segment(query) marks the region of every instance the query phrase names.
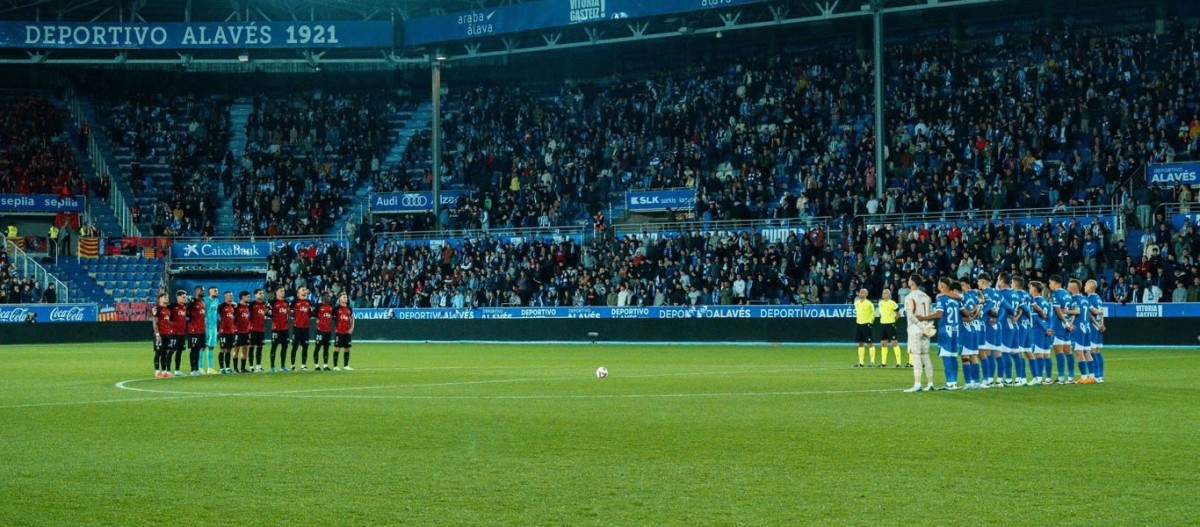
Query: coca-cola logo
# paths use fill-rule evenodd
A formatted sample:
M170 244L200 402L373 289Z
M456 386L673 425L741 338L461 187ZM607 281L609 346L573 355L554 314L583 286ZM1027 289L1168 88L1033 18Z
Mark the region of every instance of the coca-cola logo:
M54 307L50 314L50 322L71 321L84 321L85 310L83 307L75 306L74 307L64 308Z
M82 305L63 305L55 306L49 305L28 307L24 305L0 308L0 323L23 323L35 320L41 322L95 322L95 309Z
M25 322L27 316L30 311L26 308L20 307L14 308L0 308L0 323Z

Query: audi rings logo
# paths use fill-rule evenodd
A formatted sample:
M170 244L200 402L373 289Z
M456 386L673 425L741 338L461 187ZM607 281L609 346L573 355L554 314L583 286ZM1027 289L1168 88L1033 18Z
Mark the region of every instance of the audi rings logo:
M406 195L401 198L401 205L407 207L421 207L429 205L429 199L423 195Z
M400 194L395 193L391 194L382 194L376 195L372 202L373 209L378 211L397 210L416 210L429 209L432 201L431 195L423 193L406 193Z

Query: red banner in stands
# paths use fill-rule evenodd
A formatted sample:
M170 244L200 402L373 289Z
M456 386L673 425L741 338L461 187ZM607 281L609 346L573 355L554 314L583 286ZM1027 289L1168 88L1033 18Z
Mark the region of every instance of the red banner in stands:
M152 305L148 302L117 302L115 305L115 317L111 320L120 321L148 321ZM103 312L100 318L104 319Z

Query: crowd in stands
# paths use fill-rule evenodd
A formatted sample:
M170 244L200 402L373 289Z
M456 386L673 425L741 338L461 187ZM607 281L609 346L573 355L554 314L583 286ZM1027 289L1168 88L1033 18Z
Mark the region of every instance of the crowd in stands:
M861 287L877 299L884 287L903 297L905 279L913 273L929 279L946 276L969 280L983 272L1003 272L1043 280L1052 275L1097 280L1103 300L1122 303L1200 301L1200 235L1192 223L1176 230L1162 217L1143 237L1140 256L1132 254L1122 239L1114 242L1110 224L1097 218L1035 223L983 220L869 228L860 226L834 236L821 224L766 232L685 230L656 236L633 234L598 238L582 244L570 239L513 239L485 236L438 245L385 236L357 238L361 252L350 258L344 250L314 247L272 255L270 284L282 284L293 290L304 284L319 290L348 290L355 307L632 306L849 303Z
M229 141L229 102L222 97L205 98L192 95L170 96L158 93L137 93L109 101L99 101L96 106L98 116L106 128L107 136L115 147L127 147L132 155L127 174L134 196L150 196L155 200L147 207L135 206L137 210L132 211L138 220L150 226L155 235L180 235L193 236L212 233L216 211L212 183L218 178L217 165L221 160ZM166 188L156 181L149 165L164 165L169 172L170 186Z
M264 289L271 291L278 287L284 287L290 296L301 287L307 287L312 290L331 295L331 301L351 283L347 269L348 255L346 246L323 241L302 243L285 243L273 248L268 258L268 269Z
M602 85L566 84L540 94L533 88L485 85L450 96L446 120L445 181L476 191L443 224L464 230L559 225L606 206L614 192L696 186L701 219L785 217L857 217L885 213L924 213L927 223L868 228L863 222L838 222L836 234L821 222L780 233L687 231L668 236L615 235L581 243L484 237L439 246L359 234L361 252L346 259L333 283L326 272L319 279L349 291L356 306L409 307L846 303L864 286L875 299L884 287L903 295L903 279L911 274L964 277L1003 271L1041 280L1052 274L1098 280L1101 297L1114 302L1200 301L1200 239L1193 224L1173 230L1169 218L1154 215L1161 203L1196 203L1198 193L1187 187L1147 188L1145 164L1200 158L1200 53L1200 33L1174 21L1165 34L1060 28L1019 38L1004 34L991 43L964 49L946 41L890 46L887 51L887 194L873 199L876 174L872 154L876 137L870 122L870 59L856 52L831 50L706 64L637 80L615 79ZM1146 232L1134 253L1112 232L1113 226L1094 218L1027 226L982 215L958 222L942 220L942 214L1018 208L1052 208L1066 216L1084 205L1113 205L1131 228ZM418 162L428 156L429 136L415 136L403 165L380 171L375 180L377 191L427 190L430 174ZM409 218L406 226L379 222L367 230L381 233L414 227Z
M87 193L86 183L81 176L64 129L67 112L57 107L47 99L31 96L0 96L0 194L33 194L74 195Z
M444 148L442 157L443 181L448 186L463 186L475 192L441 217L442 224L452 229L476 229L536 227L540 224L567 225L590 212L606 207L611 192L615 190L609 175L603 172L597 142L603 140L585 130L580 106L546 101L521 87L489 85L459 92L452 92L443 119ZM383 172L374 180L377 192L429 190L432 184L432 174L424 160L431 159L431 137L427 131L415 135L406 147L403 163Z
M697 215L711 219L949 212L976 209L1045 208L1119 204L1134 209L1151 199L1129 182L1144 175L1145 164L1200 156L1200 115L1197 111L1200 33L1175 20L1164 34L1059 28L1023 37L1002 34L993 42L965 48L946 40L889 46L886 50L886 197L872 198L876 181L870 56L848 49L711 60L634 79L616 78L600 84L562 84L545 87L481 86L451 96L445 121L446 146L442 161L447 180L481 192L495 204L519 203L520 222L489 214L490 226L529 223L530 212L554 202L569 212L595 212L620 191L682 187L698 188ZM414 137L408 151L409 168L385 172L376 187L382 191L424 189L429 176L407 179L419 159L428 159L428 134ZM467 226L481 227L477 210L463 218Z
M6 248L0 244L0 304L14 304L53 303L57 302L57 294L52 284L44 292L40 283L34 277L22 277L15 262L11 262Z
M235 216L235 233L242 235L305 235L329 232L335 219L341 217L359 185L380 172L382 159L389 145L387 115L399 111L401 101L381 93L318 93L279 98L257 97L246 130L248 142L245 156L237 167L231 153L226 159L227 173L222 177L235 182L225 188L232 200Z

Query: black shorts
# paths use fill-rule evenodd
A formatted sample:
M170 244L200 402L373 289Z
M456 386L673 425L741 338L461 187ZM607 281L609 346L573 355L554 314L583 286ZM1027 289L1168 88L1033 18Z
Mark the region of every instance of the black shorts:
M331 344L332 340L332 332L324 332L318 331L316 334L316 346L327 346Z
M197 349L205 347L206 337L204 334L190 334L188 337L188 347L191 349Z
M335 347L340 348L351 348L351 334L337 334L336 336Z
M871 324L856 324L856 342L863 343L873 343L873 332Z
M249 333L237 333L236 335L235 346L244 346L249 344L250 340Z
M880 342L897 340L896 328L894 323L880 324Z
M227 350L231 349L236 346L237 338L236 334L219 334L219 345L220 349Z
M271 339L273 344L278 343L282 343L286 344L288 341L288 330L273 330Z
M249 333L249 344L253 346L262 346L264 342L264 332L260 331L253 331Z
M161 335L158 337L156 337L153 343L153 349L156 355L169 350L170 336L166 335Z
M292 344L308 344L310 337L309 332L309 328L293 328L292 333Z
M185 335L172 335L168 337L169 341L168 347L168 351L177 352L182 351L184 348Z

